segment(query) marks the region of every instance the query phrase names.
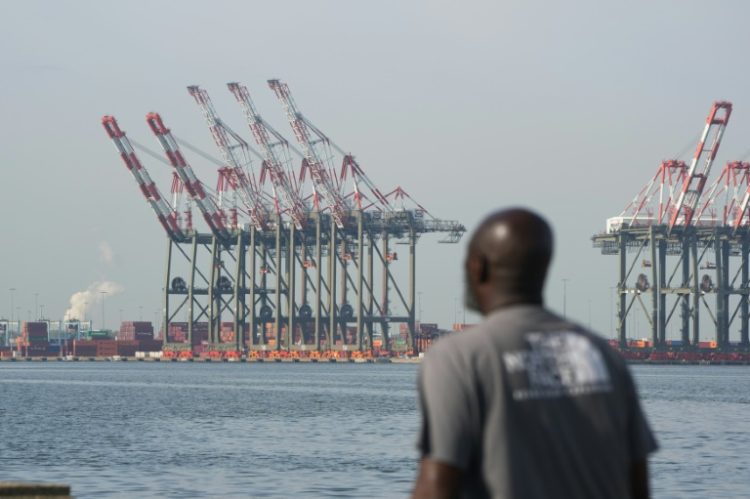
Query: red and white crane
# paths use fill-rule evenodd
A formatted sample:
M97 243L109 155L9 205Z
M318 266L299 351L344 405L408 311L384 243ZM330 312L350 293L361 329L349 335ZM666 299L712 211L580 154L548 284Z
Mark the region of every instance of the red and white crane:
M172 206L176 214L177 224L189 233L193 230L192 219L192 204L190 198L184 199L184 185L177 172L173 171L171 188L172 200ZM180 213L184 214L184 219L180 218Z
M165 126L161 117L158 113L149 113L146 118L148 125L160 143L170 163L190 196L196 203L212 233L221 238L228 238L230 234L225 224L225 216L219 208L213 198L206 192L202 183L197 177L193 169L186 160L170 130Z
M300 178L303 182L305 173L309 170L313 185L313 206L316 211L321 211L321 200L325 202L325 208L329 209L335 223L339 228L343 227L347 209L347 204L341 192L335 176L327 164L325 158L329 156L326 152L319 149L330 145L328 138L308 121L304 117L298 109L287 85L279 80L268 80L269 86L281 102L297 141L302 146L304 154L303 166Z
M285 164L289 164L288 143L283 136L264 121L257 110L246 87L236 82L227 83L228 88L240 104L250 129L256 142L262 149L264 159L262 165L260 176L260 183L263 184L267 172L273 186L274 202L277 212L287 211L293 223L297 229L301 229L305 222L305 215L306 207L298 188L294 183L294 178L287 174ZM284 206L283 211L278 200L279 193Z
M103 116L102 123L108 135L115 145L122 158L124 163L135 179L144 196L151 207L170 238L174 240L184 238L185 234L178 224L176 212L165 199L136 155L131 143L124 132L120 128L114 116Z
M353 195L357 208L361 210L369 206L363 206L363 201L370 198L363 194L359 186L362 181L372 194L375 199L370 206L374 206L383 211L393 211L388 200L366 175L354 157L351 153L346 153L334 143L331 143L332 147L344 156L343 157L341 172L341 181L346 180L347 174L351 175L354 185Z
M696 220L702 220L707 212L715 220L723 226L733 225L742 201L742 197L747 191L750 184L750 163L739 161L729 161L724 167L720 175L708 189L702 200L700 208L696 215Z
M745 167L745 175L743 179L747 184L742 200L738 203L736 215L732 223L733 229L735 231L742 225L749 208L750 202L750 179L748 179L747 175L750 170L750 163L744 162L734 162Z
M223 159L232 170L236 178L237 191L241 197L253 226L260 230L264 229L269 222L268 210L264 202L263 193L252 173L245 170L251 166L248 151L250 151L249 145L220 119L207 92L198 86L188 86L188 92L193 96L203 113L213 138L222 155ZM238 151L242 154L243 158L238 157Z
M608 232L625 224L630 227L660 225L667 221L674 205L678 189L683 183L686 177L687 166L683 161L675 160L664 160L660 165L656 173L619 215L608 220Z
M707 118L705 126L697 147L692 161L687 171L687 175L669 220L668 233L677 225L689 227L692 222L712 165L718 152L721 140L729 120L732 110L732 103L724 101L714 103Z

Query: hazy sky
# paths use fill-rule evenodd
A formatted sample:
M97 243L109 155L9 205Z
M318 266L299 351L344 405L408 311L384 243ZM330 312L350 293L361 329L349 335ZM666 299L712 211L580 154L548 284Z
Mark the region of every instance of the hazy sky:
M745 2L663 1L658 2L402 1L306 1L258 2L127 2L9 1L0 3L0 184L2 191L0 262L0 316L10 316L10 287L24 320L33 308L35 292L48 317L62 317L72 295L98 281L116 282L123 289L106 300L107 324L114 327L121 309L125 318L153 318L160 305L165 246L164 234L100 126L101 115L113 113L132 138L159 150L143 119L148 111L159 111L176 134L218 156L199 111L184 87L197 83L209 90L221 115L238 130L247 130L225 82L241 81L249 87L263 116L292 139L280 108L265 82L272 77L287 81L304 113L341 145L352 152L383 191L400 184L439 218L459 219L471 230L491 209L524 204L547 216L557 232L557 251L547 289L549 306L562 310L562 278L568 278L567 313L587 324L590 304L592 325L608 336L617 261L591 248L590 235L603 229L606 218L617 215L655 171L660 161L687 149L689 156L713 100L732 100L735 108L713 173L750 149L750 105L747 60L750 6ZM418 274L424 321L451 325L462 286L463 245L444 245L427 236L419 244ZM141 157L165 193L169 191L169 168L145 156ZM192 162L207 184L215 184L214 167L190 154ZM89 313L98 321L102 312L97 305Z

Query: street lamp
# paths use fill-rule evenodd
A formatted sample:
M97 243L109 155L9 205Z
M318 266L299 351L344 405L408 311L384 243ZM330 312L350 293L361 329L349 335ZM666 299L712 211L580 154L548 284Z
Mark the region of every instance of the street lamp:
M105 291L102 291L98 292L102 295L101 304L101 312L102 326L102 330L106 330L105 319L105 306L104 302L107 292Z
M9 287L10 297L10 302L11 306L10 317L11 323L13 320L14 300L14 293L16 290L16 288L12 287L10 289Z
M38 306L38 298L39 294L40 293L36 292L34 293L35 301L34 315L37 316L38 316L39 309Z
M6 332L6 346L10 346L10 328L13 321L14 298L14 293L16 290L16 288L13 287L9 288L10 296L10 322L8 326L8 330Z

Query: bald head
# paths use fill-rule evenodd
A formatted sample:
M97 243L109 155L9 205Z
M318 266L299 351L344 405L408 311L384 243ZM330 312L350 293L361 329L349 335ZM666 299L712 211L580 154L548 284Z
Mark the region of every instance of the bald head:
M497 308L508 305L522 303L542 303L542 293L547 270L552 255L553 239L551 229L544 219L532 212L524 209L508 209L491 214L480 225L473 234L469 244L466 265L467 305L485 314Z

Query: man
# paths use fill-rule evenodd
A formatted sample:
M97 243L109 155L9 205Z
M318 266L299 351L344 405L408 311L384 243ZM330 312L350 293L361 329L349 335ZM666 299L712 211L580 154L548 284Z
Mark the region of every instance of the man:
M467 305L486 317L476 328L441 339L428 351L420 370L419 389L423 421L419 444L422 457L414 494L414 498L471 497L517 498L590 498L649 497L647 456L658 447L641 410L633 381L622 358L597 336L543 308L543 286L552 253L553 240L551 230L541 217L524 209L512 209L493 214L483 221L470 240L466 262Z

